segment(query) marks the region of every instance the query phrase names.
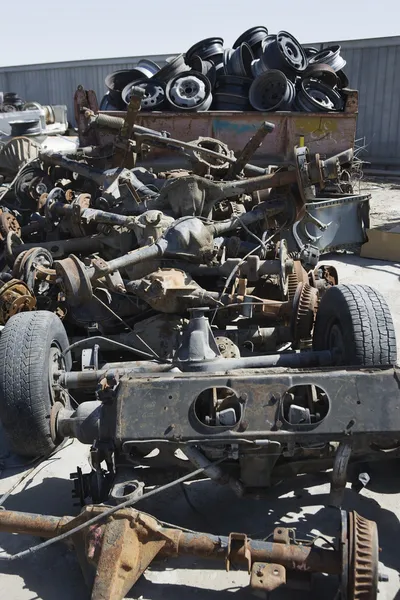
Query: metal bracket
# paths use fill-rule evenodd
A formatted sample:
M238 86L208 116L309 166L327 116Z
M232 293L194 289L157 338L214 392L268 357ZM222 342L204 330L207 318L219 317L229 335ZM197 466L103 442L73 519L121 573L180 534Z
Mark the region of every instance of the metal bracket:
M274 529L273 536L273 541L276 543L286 544L290 544L290 530L287 528L278 527Z
M258 595L257 592L271 592L281 586L286 584L286 570L284 566L277 564L255 562L252 567L250 582L250 586L254 592Z
M226 571L229 572L232 560L240 549L244 548L244 556L248 566L248 573L251 574L251 565L252 561L251 556L251 552L248 539L246 534L232 532L229 534L227 550L225 562L226 567Z

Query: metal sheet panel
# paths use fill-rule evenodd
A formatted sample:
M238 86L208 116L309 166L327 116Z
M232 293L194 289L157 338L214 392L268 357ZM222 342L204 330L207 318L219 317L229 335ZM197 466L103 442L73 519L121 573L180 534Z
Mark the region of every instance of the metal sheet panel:
M357 136L360 145L366 145L366 151L359 156L375 165L395 166L400 167L400 79L398 75L400 71L400 36L387 38L380 38L339 42L342 47L342 54L347 61L345 71L349 78L351 87L359 90L359 114L357 128ZM334 42L321 45L325 47Z
M214 137L225 143L237 154L255 133L263 121L269 121L275 125L274 131L267 135L263 143L254 155L251 162L262 166L284 163L293 160L293 147L299 144L300 136L304 137L305 144L313 154L318 153L330 156L353 147L355 136L357 114L353 112L323 114L319 113L278 112L272 113L248 112L223 112L210 111L198 113L146 112L139 113L137 124L152 129L171 132L173 137L186 141L192 141L200 137ZM180 156L168 150L153 150L151 154L152 160L156 154L163 168L180 168L184 166L181 162ZM116 133L105 130L99 132L102 144L111 143ZM109 112L107 114L124 117L126 112Z

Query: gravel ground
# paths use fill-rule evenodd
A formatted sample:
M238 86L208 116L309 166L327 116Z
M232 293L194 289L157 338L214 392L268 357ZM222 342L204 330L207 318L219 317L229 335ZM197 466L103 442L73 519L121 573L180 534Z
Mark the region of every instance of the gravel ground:
M338 514L334 509L324 508L328 493L327 474L299 477L276 486L262 501L238 500L230 492L207 481L192 483L186 487L192 506L188 504L179 488L142 505L143 509L167 521L195 529L225 534L231 531L244 531L265 538L277 524L291 524L297 528L301 537L310 532L320 531L328 535L336 529ZM149 600L171 600L177 598L204 600L232 598L231 593L238 599L251 597L246 573L217 571L215 563L186 558L153 564L127 596ZM0 598L10 600L83 600L89 597L75 555L60 543L27 559L0 564ZM398 536L400 532L400 478L398 464L394 461L368 468L371 479L368 488L357 494L348 486L346 490L344 508L354 510L378 523L381 550L380 557L383 572L389 575L389 582L380 584L379 600L400 600ZM70 443L50 460L42 465L21 484L5 502L5 508L58 515L77 514L80 509L73 505L69 475L78 465L87 469L87 448L76 442ZM392 312L398 336L398 347L400 356L400 265L342 254L324 257L324 261L337 267L341 282L368 283L380 290L386 297ZM400 187L396 182L362 181L362 190L369 190L373 195L371 215L372 226L393 225L400 223ZM0 495L10 489L27 467L21 467L17 457L8 454L6 443L0 431L0 454L1 458ZM333 578L316 577L312 592L280 591L271 596L278 599L334 598L338 587ZM0 534L0 547L6 552L13 554L39 541L27 536Z

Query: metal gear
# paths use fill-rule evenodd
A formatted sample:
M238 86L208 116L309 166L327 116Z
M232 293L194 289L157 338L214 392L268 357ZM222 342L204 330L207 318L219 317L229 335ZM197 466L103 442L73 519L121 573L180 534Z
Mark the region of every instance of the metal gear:
M19 222L13 214L9 212L2 212L0 215L0 240L5 242L7 235L10 231L15 232L19 237L21 234L21 228Z
M299 283L308 283L308 276L305 270L302 266L300 260L293 260L293 272L288 274L288 292L287 296L288 300L293 300Z
M0 324L3 325L7 322L9 318L20 312L34 310L36 306L36 300L25 283L16 279L12 279L7 282L2 284L0 288Z
M293 309L291 326L294 340L298 342L301 340L310 338L313 326L318 303L318 294L316 289L311 287L308 283L303 282L298 284L293 302Z
M348 600L376 600L378 588L379 547L378 542L378 535L376 523L366 519L354 511L349 513L349 529L348 533L349 539L349 571L348 594Z

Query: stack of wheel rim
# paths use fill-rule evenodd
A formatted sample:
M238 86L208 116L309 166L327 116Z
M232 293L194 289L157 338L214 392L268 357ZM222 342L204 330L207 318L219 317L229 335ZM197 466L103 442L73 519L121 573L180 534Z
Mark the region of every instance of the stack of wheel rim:
M255 110L265 112L278 111L331 112L343 110L345 101L342 90L348 86L348 80L343 70L346 62L341 55L341 49L338 45L325 48L303 47L294 36L286 31L270 34L265 26L258 26L249 29L239 36L231 47L224 47L224 40L219 37L206 38L194 44L185 53L166 59L166 64L161 67L151 60L143 59L132 69L112 73L106 77L107 94L102 100L100 108L104 110L124 110L129 103L136 86L145 91L141 103L142 110L197 112L210 110L225 111L242 111Z

